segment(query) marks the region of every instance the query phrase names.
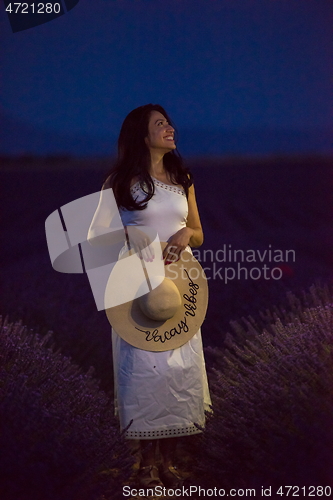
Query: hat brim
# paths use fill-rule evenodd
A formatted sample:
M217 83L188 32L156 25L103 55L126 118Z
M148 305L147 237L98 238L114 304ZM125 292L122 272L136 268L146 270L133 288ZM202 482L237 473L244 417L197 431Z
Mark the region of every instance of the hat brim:
M200 328L204 320L208 302L208 289L206 276L200 264L190 252L184 250L176 263L165 265L165 276L173 281L179 290L181 298L181 304L173 317L165 321L155 321L149 318L142 312L139 304L140 298L106 309L106 313L110 323L119 336L124 340L135 347L149 351L165 351L178 348L190 340ZM117 287L116 283L112 283L112 272L108 283ZM167 243L161 243L162 249Z

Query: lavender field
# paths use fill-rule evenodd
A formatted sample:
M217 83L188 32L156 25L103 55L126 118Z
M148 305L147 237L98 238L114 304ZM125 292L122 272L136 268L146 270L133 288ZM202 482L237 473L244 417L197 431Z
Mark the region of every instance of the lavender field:
M332 283L333 276L332 191L333 186L332 161L328 158L282 158L269 157L258 159L192 159L188 163L194 175L198 203L205 235L205 241L198 254L209 280L210 301L206 320L202 328L205 346L222 346L230 321L251 315L259 319L259 311L281 304L286 304L286 292L291 290L299 293L315 282ZM59 346L87 369L93 364L105 388L112 388L110 337L110 327L103 311L97 313L86 275L57 273L51 267L45 237L44 222L48 215L63 204L99 190L110 163L110 159L31 158L3 159L1 170L2 202L2 229L3 239L1 276L3 285L2 314L8 314L11 319L22 319L27 325L38 328L42 331L53 330ZM243 270L237 275L238 262L228 250L243 250L244 255L255 254L255 261L239 264L250 272L254 266L261 271L252 271L253 278ZM234 279L225 279L226 266L230 277L235 273ZM272 260L278 250L280 256L277 263ZM266 280L262 270L264 263L267 267ZM272 279L270 272L275 266L274 276L281 279ZM285 250L291 251L286 262Z
M333 406L332 345L333 236L332 231L332 161L327 158L275 158L261 159L196 159L189 162L194 175L198 203L205 235L204 246L194 253L200 259L209 280L209 309L202 329L214 412L199 443L188 440L179 450L179 464L190 484L201 486L256 488L289 484L311 487L332 486L331 452L333 444L331 414ZM61 274L52 270L46 245L44 223L49 214L66 203L99 190L110 162L106 159L28 158L4 159L0 172L2 191L2 245L1 274L3 286L1 313L13 321L21 319L28 330L20 326L4 326L1 331L0 370L2 385L0 424L0 445L4 452L0 467L0 486L4 499L39 500L112 500L122 498L121 487L125 484L135 485L131 457L118 432L118 425L112 414L112 362L110 326L103 312L97 312L86 276L81 274ZM201 460L195 461L199 447ZM55 334L44 336L49 329Z

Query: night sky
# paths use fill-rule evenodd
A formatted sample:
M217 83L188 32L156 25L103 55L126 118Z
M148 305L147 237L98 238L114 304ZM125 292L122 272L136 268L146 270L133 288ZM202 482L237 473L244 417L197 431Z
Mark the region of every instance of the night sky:
M125 116L131 109L148 102L160 103L166 108L181 132L196 130L196 137L213 130L240 131L258 130L308 132L315 135L330 129L331 111L332 36L333 2L329 0L81 0L70 12L48 23L13 34L2 3L0 10L1 62L4 72L1 89L0 113L11 131L16 123L44 133L81 135L87 137L115 137ZM17 151L22 151L22 133ZM12 136L11 148L15 153ZM1 146L6 153L6 144Z

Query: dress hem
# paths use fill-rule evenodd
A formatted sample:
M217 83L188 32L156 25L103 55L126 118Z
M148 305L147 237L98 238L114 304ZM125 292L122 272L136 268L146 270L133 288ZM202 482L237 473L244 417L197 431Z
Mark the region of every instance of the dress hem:
M125 435L125 439L142 440L151 440L163 438L188 436L203 433L200 429L194 425L192 425L182 428L167 429L146 431L126 431Z

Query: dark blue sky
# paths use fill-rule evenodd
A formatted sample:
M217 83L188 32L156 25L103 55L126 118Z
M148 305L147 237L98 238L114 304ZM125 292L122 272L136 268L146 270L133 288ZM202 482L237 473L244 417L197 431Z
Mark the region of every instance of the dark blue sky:
M332 65L332 38L333 2L329 0L81 0L75 8L60 18L40 26L13 34L2 3L0 17L2 64L4 71L1 92L1 108L7 117L24 122L45 130L103 135L116 135L125 115L136 106L149 102L157 102L165 106L180 129L279 129L308 130L329 129L331 116L330 100Z

